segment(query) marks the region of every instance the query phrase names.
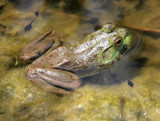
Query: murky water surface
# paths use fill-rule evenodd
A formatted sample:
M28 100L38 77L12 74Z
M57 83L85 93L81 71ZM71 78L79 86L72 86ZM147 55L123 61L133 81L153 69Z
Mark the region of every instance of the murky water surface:
M0 3L0 82L0 121L107 121L116 120L132 121L141 120L154 121L160 118L160 68L160 8L159 9L160 3L158 0L133 0L135 1L127 0L55 0L1 0ZM98 27L110 21L117 25L126 26L133 29L139 33L143 39L143 43L142 47L132 54L122 56L120 61L115 62L109 71L107 70L97 75L85 78L82 80L86 83L71 94L63 96L45 92L39 88L27 79L24 73L24 68L26 65L19 58L20 53L26 44L45 32L51 29L56 30L57 33L68 34L70 35L63 40L63 44L72 43L82 40L87 34L93 32Z

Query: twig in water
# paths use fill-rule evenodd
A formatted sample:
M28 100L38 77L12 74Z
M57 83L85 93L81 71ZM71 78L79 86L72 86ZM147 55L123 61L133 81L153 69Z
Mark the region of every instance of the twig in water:
M157 33L160 34L160 29L150 28L140 27L134 26L124 25L120 25L131 29L142 31L147 32Z
M21 121L26 118L31 114L38 108L36 107L34 108L28 113L22 117L18 120L16 121Z

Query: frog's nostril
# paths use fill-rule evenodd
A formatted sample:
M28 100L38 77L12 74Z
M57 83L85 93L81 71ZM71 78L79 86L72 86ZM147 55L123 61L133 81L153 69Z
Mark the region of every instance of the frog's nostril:
M129 34L129 32L126 32L126 36L130 35Z

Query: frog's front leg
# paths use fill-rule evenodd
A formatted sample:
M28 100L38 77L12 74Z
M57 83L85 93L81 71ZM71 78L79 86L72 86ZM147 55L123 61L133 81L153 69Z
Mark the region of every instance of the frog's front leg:
M45 52L49 52L55 49L61 45L60 39L61 39L67 35L65 34L57 34L53 33L55 34L51 37L48 37L52 34L52 30L49 31L42 35L38 38L31 42L24 48L20 57L21 59L26 60L33 60L44 54Z
M56 69L45 68L37 67L28 66L27 69L27 75L29 79L30 80L34 82L37 85L43 89L49 92L52 92L62 94L68 94L76 88L77 88L81 85L81 81L80 81L78 76L70 72L62 70Z

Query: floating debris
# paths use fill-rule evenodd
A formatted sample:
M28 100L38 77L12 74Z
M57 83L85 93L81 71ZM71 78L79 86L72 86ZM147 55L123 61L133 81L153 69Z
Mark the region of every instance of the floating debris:
M127 80L129 86L132 87L134 86L133 82L132 82L129 80Z
M35 14L35 16L38 16L39 15L39 11L36 11Z
M6 29L8 27L0 23L0 28Z
M91 18L86 22L93 24L98 23L99 19L95 17Z
M0 115L6 113L4 112L0 112Z
M32 29L32 24L36 18L34 18L29 24L25 26L24 30L27 31L28 31Z
M27 25L25 26L24 30L27 31L31 30L32 28L32 24L35 20L38 15L39 15L39 11L37 11L34 13L36 17Z
M124 116L123 115L124 106L125 102L125 98L124 97L120 97L120 117L122 120Z
M4 2L0 3L0 10L4 10L2 9L7 5L5 4L7 3Z

